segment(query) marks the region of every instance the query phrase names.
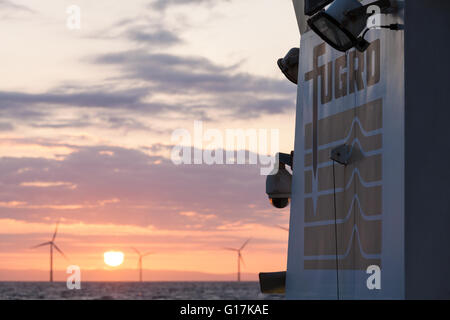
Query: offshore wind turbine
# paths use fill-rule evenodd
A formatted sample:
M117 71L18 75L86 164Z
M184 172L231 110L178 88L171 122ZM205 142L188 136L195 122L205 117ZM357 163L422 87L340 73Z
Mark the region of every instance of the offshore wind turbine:
M143 271L142 262L144 257L154 253L150 252L147 252L143 254L140 251L133 247L130 248L132 249L138 254L139 258L138 264L139 268L139 281L142 282L143 282Z
M66 256L62 251L55 243L55 239L57 234L59 224L59 220L56 225L54 233L52 237L51 241L45 242L38 245L32 247L31 249L39 248L40 247L46 246L48 245L50 249L50 282L53 282L53 249L54 249L60 253L66 260L67 258Z
M251 239L246 240L244 243L239 249L233 248L223 248L226 250L237 252L237 262L238 266L237 277L237 281L240 282L241 280L241 265L240 267L241 260L244 265L245 265L244 259L243 258L241 252L245 247Z

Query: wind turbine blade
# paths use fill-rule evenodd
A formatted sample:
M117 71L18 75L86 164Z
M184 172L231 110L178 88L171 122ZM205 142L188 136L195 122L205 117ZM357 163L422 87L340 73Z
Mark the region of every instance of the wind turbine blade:
M248 243L251 239L252 238L249 239L243 244L239 250L243 250L244 248Z
M150 255L155 253L153 252L147 252L141 255L143 257Z
M239 257L244 266L246 266L245 263L245 262L242 255L240 254L239 253Z
M56 225L54 233L52 238L52 242L55 240L57 233L60 221L59 219Z
M54 248L67 260L68 260L67 256L60 250L56 244L53 244Z
M226 250L233 251L237 252L235 251L239 251L239 249L231 248L224 247L223 249Z
M32 247L29 249L33 249L48 245L52 244L50 243L52 242L44 242L46 243L42 243L38 245Z
M140 251L133 247L130 248L135 251L140 257L141 255Z

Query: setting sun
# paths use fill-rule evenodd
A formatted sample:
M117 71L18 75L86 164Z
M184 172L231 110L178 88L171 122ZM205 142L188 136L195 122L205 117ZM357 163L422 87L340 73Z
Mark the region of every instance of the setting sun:
M104 253L104 261L107 265L112 267L116 267L122 264L124 260L124 256L123 252L109 251Z

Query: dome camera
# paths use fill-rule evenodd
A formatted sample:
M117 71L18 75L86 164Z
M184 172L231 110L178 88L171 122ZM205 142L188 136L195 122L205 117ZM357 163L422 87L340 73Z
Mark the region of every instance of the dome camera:
M287 207L290 202L290 198L269 198L270 202L275 208L282 209L286 207Z
M275 167L278 170L274 170L271 175L268 175L266 179L266 192L272 205L277 208L281 209L287 207L290 201L291 196L291 192L292 176L285 168L285 164L292 166L292 155L278 154L277 156L278 162ZM287 161L282 161L287 158Z

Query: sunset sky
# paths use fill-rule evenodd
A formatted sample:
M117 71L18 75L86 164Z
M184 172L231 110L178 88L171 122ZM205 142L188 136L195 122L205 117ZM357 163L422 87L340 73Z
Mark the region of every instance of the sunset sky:
M34 245L50 240L56 221L62 219L56 244L70 257L68 262L55 253L56 280L64 280L66 266L79 265L86 280L136 280L137 256L129 247L156 253L144 259L146 280L222 280L236 272L236 255L222 247L238 247L248 238L253 238L244 251L244 279L256 280L258 271L285 271L288 233L276 226L288 226L289 209L277 210L271 207L265 193L265 179L256 165L174 165L170 159L172 131L181 128L192 130L195 119L203 121L203 127L224 131L228 129L280 129L280 151L291 152L294 144L296 86L286 80L277 67L276 60L299 43L299 35L291 0L45 0L0 0L1 38L0 120L0 280L48 280L49 248L29 249ZM125 253L124 264L114 270L103 263L103 252L117 249ZM81 30L68 30L66 8L77 4L81 9Z

